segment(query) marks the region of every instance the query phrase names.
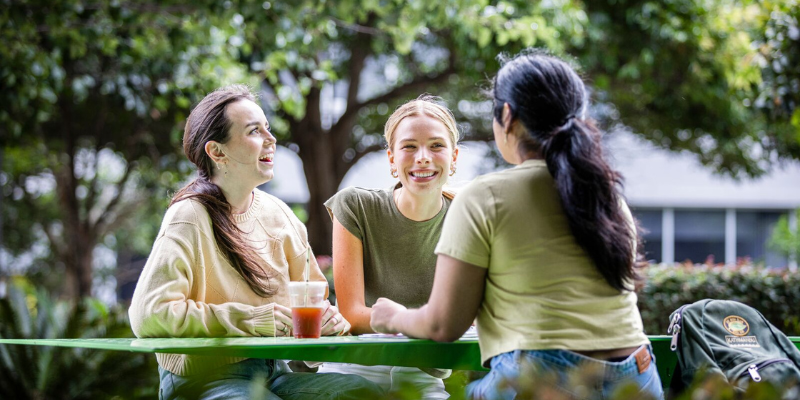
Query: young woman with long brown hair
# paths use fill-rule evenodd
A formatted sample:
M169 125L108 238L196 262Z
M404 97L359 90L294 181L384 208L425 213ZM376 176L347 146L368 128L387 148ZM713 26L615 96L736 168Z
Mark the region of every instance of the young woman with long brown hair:
M288 281L302 281L304 269L309 268L311 281L326 281L309 249L306 229L284 202L256 188L272 178L276 142L264 113L247 87L234 85L222 88L206 96L191 112L184 131L184 153L197 167L198 177L176 193L172 200L136 288L129 313L132 328L137 337L179 337L292 336L292 318L287 289ZM283 361L175 354L157 354L161 384L159 398L250 399L251 379L256 376L266 378L266 399L316 399L369 398L379 396L380 390L370 382L357 376L292 373ZM334 335L348 332L349 324L335 306L329 306L322 318L322 335Z

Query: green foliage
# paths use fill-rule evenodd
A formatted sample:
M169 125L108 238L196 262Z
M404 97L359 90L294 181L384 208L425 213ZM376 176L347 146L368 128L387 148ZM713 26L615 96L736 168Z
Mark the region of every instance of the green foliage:
M695 377L693 382L686 391L679 396L675 397L676 400L753 400L796 399L800 393L800 385L796 382L784 382L779 385L766 380L758 383L750 383L744 391L735 389L724 377L718 374L707 374L701 370Z
M95 399L104 398L133 399L154 397L158 386L155 361L152 355L78 348L27 346L0 344L0 397L10 399ZM86 338L106 338L131 337L131 331L127 321L127 313L120 307L109 308L97 300L86 298L76 303L56 301L24 280L15 280L8 285L7 297L0 299L0 337L19 339Z
M607 398L613 400L652 399L652 397L638 393L638 388L633 384L620 384L609 397L602 397L590 391L602 381L603 373L587 366L568 372L566 379L570 392L560 389L564 384L559 385L556 376L551 373L534 373L524 374L519 380L503 382L499 385L515 387L518 392L517 399L542 399L563 400ZM795 382L785 382L783 386L778 386L770 382L751 383L745 391L737 390L718 374L710 375L701 372L696 375L693 383L685 392L674 398L678 400L757 400L796 399L800 393L800 386ZM444 382L452 400L461 400L465 398L464 389L468 383L483 377L483 373L463 371L454 371L453 375ZM387 397L393 399L421 399L418 394L414 397L414 391L408 390L402 395L396 395Z
M800 321L797 306L800 302L800 274L792 273L787 270L749 266L727 267L710 267L702 265L687 266L655 265L648 268L646 285L639 293L638 303L645 329L648 335L665 335L667 331L669 314L682 305L708 298L740 301L758 310L781 331L790 336L800 336Z
M383 148L382 128L391 109L425 91L443 96L454 111L465 139L489 140L491 126L490 103L482 93L499 66L495 58L499 52L515 53L528 46L544 47L557 54L574 56L600 102L609 102L609 114L596 116L609 124L623 123L662 148L693 151L707 167L735 176L756 175L769 170L776 158L800 159L800 61L797 0L771 1L734 0L714 1L680 0L547 1L502 0L412 1L347 0L245 1L85 2L74 0L0 1L0 125L3 250L13 257L32 256L31 272L91 270L91 253L98 244L113 249L147 254L170 192L176 190L192 171L181 153L181 126L192 104L212 89L225 83L244 82L265 90L263 105L281 143L296 145L308 179L311 202L307 208L310 240L320 255L330 246L330 221L321 203L335 192L348 169L365 154ZM119 168L96 165L102 154L111 154ZM333 112L333 119L323 122L322 107ZM130 171L129 176L109 173L116 170Z
M800 229L796 227L793 230L790 225L788 216L784 215L779 220L774 228L769 240L769 247L773 250L787 257L800 257ZM796 219L800 220L800 209L795 211Z
M439 94L456 102L462 93L472 92L468 99L481 98L475 86L496 68L495 56L501 51L514 52L529 46L546 46L556 51L565 49L559 37L569 37L574 42L580 41L587 18L578 5L567 2L554 3L465 1L451 2L339 1L334 4L307 0L290 3L245 2L221 14L237 31L230 37L237 45L233 49L243 64L262 77L274 95L266 100L280 121L302 120L318 106L307 103L320 100L313 91L327 84L369 80L374 87L356 87L357 98L347 99L357 104L347 104L346 116L357 110L357 125L347 132L352 138L347 145L359 153L381 142L380 135L388 112L398 105L424 92ZM276 129L280 139L298 144L301 133ZM372 76L361 76L364 58L371 62L371 69L362 71ZM283 121L280 126L290 127Z
M772 2L755 2L747 0L704 1L684 0L652 1L646 0L586 2L591 22L587 46L576 50L591 79L617 109L610 117L612 123L622 122L660 147L675 150L687 150L698 155L702 163L718 171L737 176L758 175L770 169L775 157L800 158L800 126L791 122L798 105L797 96L800 79L798 67L798 9L796 1Z
M0 82L0 149L3 153L0 180L3 202L3 250L13 258L3 268L15 267L17 271L0 270L4 274L28 271L67 273L67 285L51 287L75 295L90 295L93 253L98 243L114 250L148 251L160 219L167 190L175 190L191 171L181 153L181 126L192 104L223 81L248 81L225 51L224 28L212 30L207 21L213 16L181 2L142 3L59 1L5 1L0 16ZM23 255L28 265L15 257Z

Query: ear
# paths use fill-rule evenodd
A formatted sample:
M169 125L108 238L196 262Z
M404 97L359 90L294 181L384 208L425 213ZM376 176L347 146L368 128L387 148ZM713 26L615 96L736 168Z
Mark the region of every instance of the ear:
M394 157L392 152L391 149L387 149L387 155L390 165L394 164Z
M457 159L459 152L459 148L456 146L453 151L453 156L452 161L454 164L457 160Z
M512 120L513 118L511 108L508 103L504 103L502 113L502 125L506 133L510 132L512 127Z
M226 155L222 149L222 145L218 142L214 141L209 141L205 143L204 149L206 153L211 159L215 163L225 163Z

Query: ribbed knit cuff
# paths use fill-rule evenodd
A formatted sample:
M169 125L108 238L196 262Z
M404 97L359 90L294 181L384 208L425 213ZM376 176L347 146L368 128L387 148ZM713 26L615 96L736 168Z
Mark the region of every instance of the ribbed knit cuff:
M253 312L252 319L254 330L257 335L263 336L274 337L275 333L274 306L274 302L266 305L255 307Z

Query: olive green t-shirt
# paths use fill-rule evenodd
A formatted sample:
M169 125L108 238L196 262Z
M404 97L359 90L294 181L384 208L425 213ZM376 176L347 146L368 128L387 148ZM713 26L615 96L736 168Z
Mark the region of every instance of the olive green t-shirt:
M397 208L393 198L393 189L370 189L351 187L341 191L324 203L330 213L351 233L362 242L365 292L365 306L370 307L381 297L385 297L411 308L417 308L427 303L432 287L437 255L433 252L440 236L445 215L452 201L443 195L443 207L432 219L420 222L405 218Z
M551 175L543 160L529 160L514 168L480 177L461 190L451 205L436 252L487 269L485 288L477 319L482 362L486 365L493 356L516 350L597 350L633 347L648 343L637 306L637 297L634 292L614 290L598 271L590 257L577 243L571 232ZM628 217L631 229L635 229L627 206L623 202L621 206Z

